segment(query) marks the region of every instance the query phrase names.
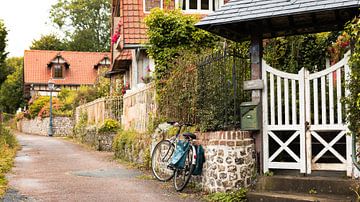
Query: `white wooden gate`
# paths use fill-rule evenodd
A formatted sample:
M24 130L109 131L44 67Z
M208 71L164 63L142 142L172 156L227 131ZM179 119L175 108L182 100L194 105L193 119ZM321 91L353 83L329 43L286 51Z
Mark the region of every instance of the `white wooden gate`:
M302 173L310 173L314 170L328 170L347 171L347 175L351 175L351 137L346 134L348 130L344 118L345 107L341 101L343 95L347 96L348 92L345 88L345 83L349 70L348 63L349 53L347 53L343 59L336 64L322 71L310 74L307 70L303 68L296 74L286 73L272 68L263 61L262 65L263 71L262 77L264 81L263 98L263 141L264 163L264 173L271 169L298 169Z

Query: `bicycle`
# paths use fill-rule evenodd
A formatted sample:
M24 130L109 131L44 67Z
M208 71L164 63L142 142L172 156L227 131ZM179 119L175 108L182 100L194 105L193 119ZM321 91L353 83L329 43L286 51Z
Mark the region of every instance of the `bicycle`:
M170 162L175 151L176 146L175 144L179 141L180 135L181 130L183 126L192 126L191 124L174 122L166 122L173 126L179 127L175 136L174 136L169 139L161 140L154 148L151 159L152 161L152 171L155 177L160 181L168 181L175 176L174 181L175 190L179 191L183 190L189 181L192 173L195 167L196 159L196 152L195 147L192 143L192 140L197 138L194 134L190 133L184 133L183 136L185 140L189 145L187 149L184 154L186 156L185 163L183 168L175 168L170 165Z

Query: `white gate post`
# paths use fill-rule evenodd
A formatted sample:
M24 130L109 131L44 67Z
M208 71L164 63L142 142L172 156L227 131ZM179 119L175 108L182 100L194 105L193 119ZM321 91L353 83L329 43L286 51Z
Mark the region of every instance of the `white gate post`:
M305 173L306 171L306 159L305 161L306 152L305 145L306 147L305 138L305 131L306 133L305 126L305 82L305 78L307 70L304 69L306 68L302 68L299 72L299 101L300 121L299 120L300 127L300 171L301 173Z
M311 133L310 129L311 123L311 112L310 92L310 88L309 71L306 69L305 68L304 76L305 92L304 90L305 96L305 109L306 107L305 114L305 124L304 122L305 138L306 140L305 145L306 153L304 162L305 162L306 173L309 174L311 174L311 170L312 150Z
M262 74L262 78L264 83L264 87L262 93L262 97L263 103L262 101L263 106L262 108L263 112L262 115L263 115L262 119L263 123L262 125L263 129L262 133L264 134L262 136L263 140L263 172L265 173L269 171L269 148L268 141L269 141L267 133L268 119L268 100L267 102L268 97L267 92L268 92L267 81L267 73L265 67L266 67L266 63L263 59L262 62L262 69L263 67Z

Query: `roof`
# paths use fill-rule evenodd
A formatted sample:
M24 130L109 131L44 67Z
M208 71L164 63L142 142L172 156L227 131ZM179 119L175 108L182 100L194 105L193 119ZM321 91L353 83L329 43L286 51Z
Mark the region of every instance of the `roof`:
M62 58L68 62L69 66L65 71L65 75L64 79L53 79L54 83L60 85L85 85L94 84L97 76L97 70L93 68L101 60L105 57L109 57L110 53L84 52L62 51L34 50L25 50L24 57L24 83L35 83L40 84L42 83L47 84L50 78L51 74L51 70L48 66L48 63L59 54Z
M119 23L121 28L120 30L122 47L127 47L127 45L140 45L145 44L148 38L146 34L147 28L145 24L144 19L149 13L144 11L144 4L143 6L144 1L140 0L120 0L120 11L121 15ZM167 2L163 1L163 7L167 7L167 9L173 9L175 6L175 1ZM113 6L116 6L117 1L113 1ZM113 26L117 26L116 24Z
M122 23L121 21L123 27L122 32L122 39L124 44L140 44L144 43L147 39L146 32L146 26L144 22L144 19L145 15L143 11L143 4L142 6L143 1L125 0L121 1L122 5L119 6L122 11Z
M281 24L287 24L287 28L310 27L312 23L316 26L321 25L332 25L335 23L343 23L356 15L360 6L360 0L231 0L218 10L204 18L198 23L195 25L201 28L212 32L222 34L220 33L226 30L215 30L226 26L228 32L235 28L236 32L238 32L238 38L250 34L245 32L253 29L253 25L261 29L270 29L267 31L278 31L276 26L281 26ZM280 28L286 28L284 25ZM264 32L268 30L260 30ZM341 26L336 27L341 29ZM292 33L295 34L296 30ZM290 15L292 18L288 18Z
M114 71L122 69L128 69L131 64L132 60L132 55L131 50L125 49L123 49L117 56L112 64L111 72L112 71Z

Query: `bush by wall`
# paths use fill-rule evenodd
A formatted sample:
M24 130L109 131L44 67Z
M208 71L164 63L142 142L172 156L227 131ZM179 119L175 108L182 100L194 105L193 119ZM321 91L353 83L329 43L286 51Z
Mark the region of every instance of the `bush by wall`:
M120 125L116 120L108 119L100 126L92 125L88 125L87 117L87 113L81 113L79 120L73 129L73 137L77 140L97 150L102 151L112 151L112 147L115 136L120 127Z
M150 167L150 161L151 159L150 154L151 136L149 135L137 133L136 131L132 130L120 130L116 136L113 143L113 149L115 153L115 157L119 159L135 163L140 165L141 167L148 168Z
M7 173L11 168L13 164L13 159L15 158L16 152L18 145L16 140L14 136L9 129L5 128L0 122L0 197L5 193L7 184L7 181L5 177L5 173Z

